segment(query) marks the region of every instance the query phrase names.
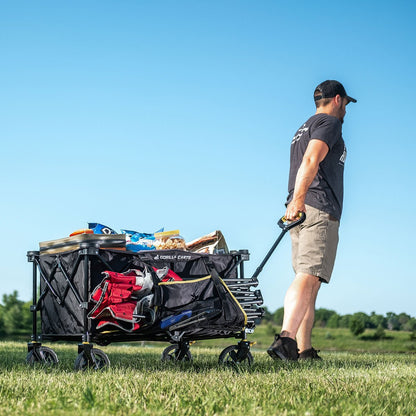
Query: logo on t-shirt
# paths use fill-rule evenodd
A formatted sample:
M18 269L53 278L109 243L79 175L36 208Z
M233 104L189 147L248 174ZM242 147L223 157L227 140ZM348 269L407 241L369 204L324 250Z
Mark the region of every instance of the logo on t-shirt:
M298 130L295 136L293 137L291 145L292 144L293 144L298 141L299 141L303 134L307 132L308 132L309 128L310 127L306 127L306 123L304 123L302 127L298 129Z
M347 154L347 151L345 145L344 146L344 150L339 160L339 164L343 166L344 166Z

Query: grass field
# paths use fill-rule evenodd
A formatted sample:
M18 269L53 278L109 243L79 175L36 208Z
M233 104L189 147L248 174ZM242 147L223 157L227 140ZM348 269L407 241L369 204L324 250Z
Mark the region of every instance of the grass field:
M233 339L204 341L192 346L193 361L189 363L160 362L160 354L167 345L115 344L102 348L111 359L111 367L103 371L74 371L73 366L77 351L76 344L44 344L53 348L59 356L59 363L53 367L28 367L24 362L27 350L26 342L6 341L0 342L0 415L171 415L242 415L416 415L416 355L411 352L413 345L408 333L388 334L388 340L373 341L369 332L361 339L355 339L345 330L332 330L329 336L327 330L317 328L314 343L321 351L323 362L282 363L272 361L265 351L271 340L271 327L259 326L252 337L259 341L253 348L254 364L237 372L217 365L218 356L224 346L234 343ZM346 352L351 341L356 343Z

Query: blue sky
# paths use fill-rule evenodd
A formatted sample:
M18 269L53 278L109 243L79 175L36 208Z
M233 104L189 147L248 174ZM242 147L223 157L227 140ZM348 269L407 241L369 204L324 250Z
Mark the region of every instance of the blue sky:
M26 251L38 249L38 242L64 237L93 221L118 229L126 228L150 233L162 227L179 230L188 241L217 229L222 231L231 249L249 249L251 258L245 269L251 275L279 233L276 222L283 213L287 189L290 141L297 129L314 111L312 96L315 85L326 79L338 79L359 103L348 105L343 131L348 151L345 174L345 199L338 254L332 281L321 289L316 305L344 314L358 312L405 312L416 317L416 276L412 265L414 236L415 176L412 166L416 148L412 127L415 114L416 70L414 4L408 1L297 2L269 1L99 1L2 1L0 18L1 78L0 122L1 225L3 232L0 247L2 269L1 294L18 290L21 300L31 299L31 265L26 262ZM293 277L290 261L290 241L287 235L259 277L266 305L271 311L283 305L284 294Z

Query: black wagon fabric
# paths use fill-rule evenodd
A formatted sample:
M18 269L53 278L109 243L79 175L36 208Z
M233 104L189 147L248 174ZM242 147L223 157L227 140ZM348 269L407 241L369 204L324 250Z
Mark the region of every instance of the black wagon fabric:
M109 270L122 273L130 269L159 268L168 267L183 279L184 283L156 285L154 294L156 311L156 319L153 326L145 328L132 335L148 340L170 340L169 336L160 327L160 320L185 310L192 310L192 316L206 313L207 319L200 320L191 325L182 328L186 333L183 339L202 339L231 336L245 327L246 315L239 304L228 289L223 279L237 277L236 257L232 255L212 255L186 252L179 250L165 250L135 253L117 250L78 250L54 254L43 254L39 256L40 280L40 290L41 296L39 305L43 335L63 339L82 336L87 330L94 340L99 339L103 343L114 340L127 340L135 338L122 333L117 339L117 333L106 333L98 331L94 320L85 320L86 314L91 306L88 302L90 293L103 280L103 272ZM207 263L214 265L215 273L208 267Z
M227 289L225 284L220 278L217 282L211 275L204 278L185 281L160 283L158 287L155 303L158 307L158 312L159 320L179 313L188 310L192 311L192 315L189 319L192 323L192 316L202 315L202 319L182 328L187 331L188 336L204 333L208 330L212 334L219 330L222 331L226 330L231 332L236 331L240 331L244 328L246 321L246 317L241 307L232 295ZM207 319L203 319L205 311Z
M155 251L146 251L137 253L139 258L144 262L154 265L156 267L168 267L183 279L193 279L205 277L211 273L207 266L207 262L212 262L221 278L235 278L237 273L234 267L235 257L231 255L214 255L198 253L186 252L179 250L157 250Z
M96 328L96 321L87 320L87 328L85 328L84 317L84 308L88 306L89 293L103 280L103 272L107 270L123 272L132 268L142 269L147 266L136 256L119 251L100 250L97 254L89 254L87 264L85 260L85 256L81 249L69 252L40 256L40 268L41 272L40 289L44 295L41 305L41 321L43 334L61 335L64 337L74 335L82 335L87 330L93 334ZM87 297L85 297L85 289L87 289Z
M83 264L77 250L66 254L40 256L39 264L41 277L40 280L40 292L42 297L41 308L41 322L43 334L52 334L65 336L82 334L84 330L83 312L81 304L84 291L84 273Z

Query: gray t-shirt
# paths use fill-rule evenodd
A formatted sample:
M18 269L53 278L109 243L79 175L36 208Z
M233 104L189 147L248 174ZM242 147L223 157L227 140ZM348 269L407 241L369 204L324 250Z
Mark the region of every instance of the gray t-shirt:
M317 139L325 142L329 148L329 152L319 166L318 172L309 188L304 203L326 212L337 219L341 218L343 202L343 183L344 165L347 153L342 135L342 123L338 118L325 114L316 114L307 120L298 130L292 140L290 156L290 166L287 204L292 200L296 177L299 168L302 162L303 156L311 139Z

